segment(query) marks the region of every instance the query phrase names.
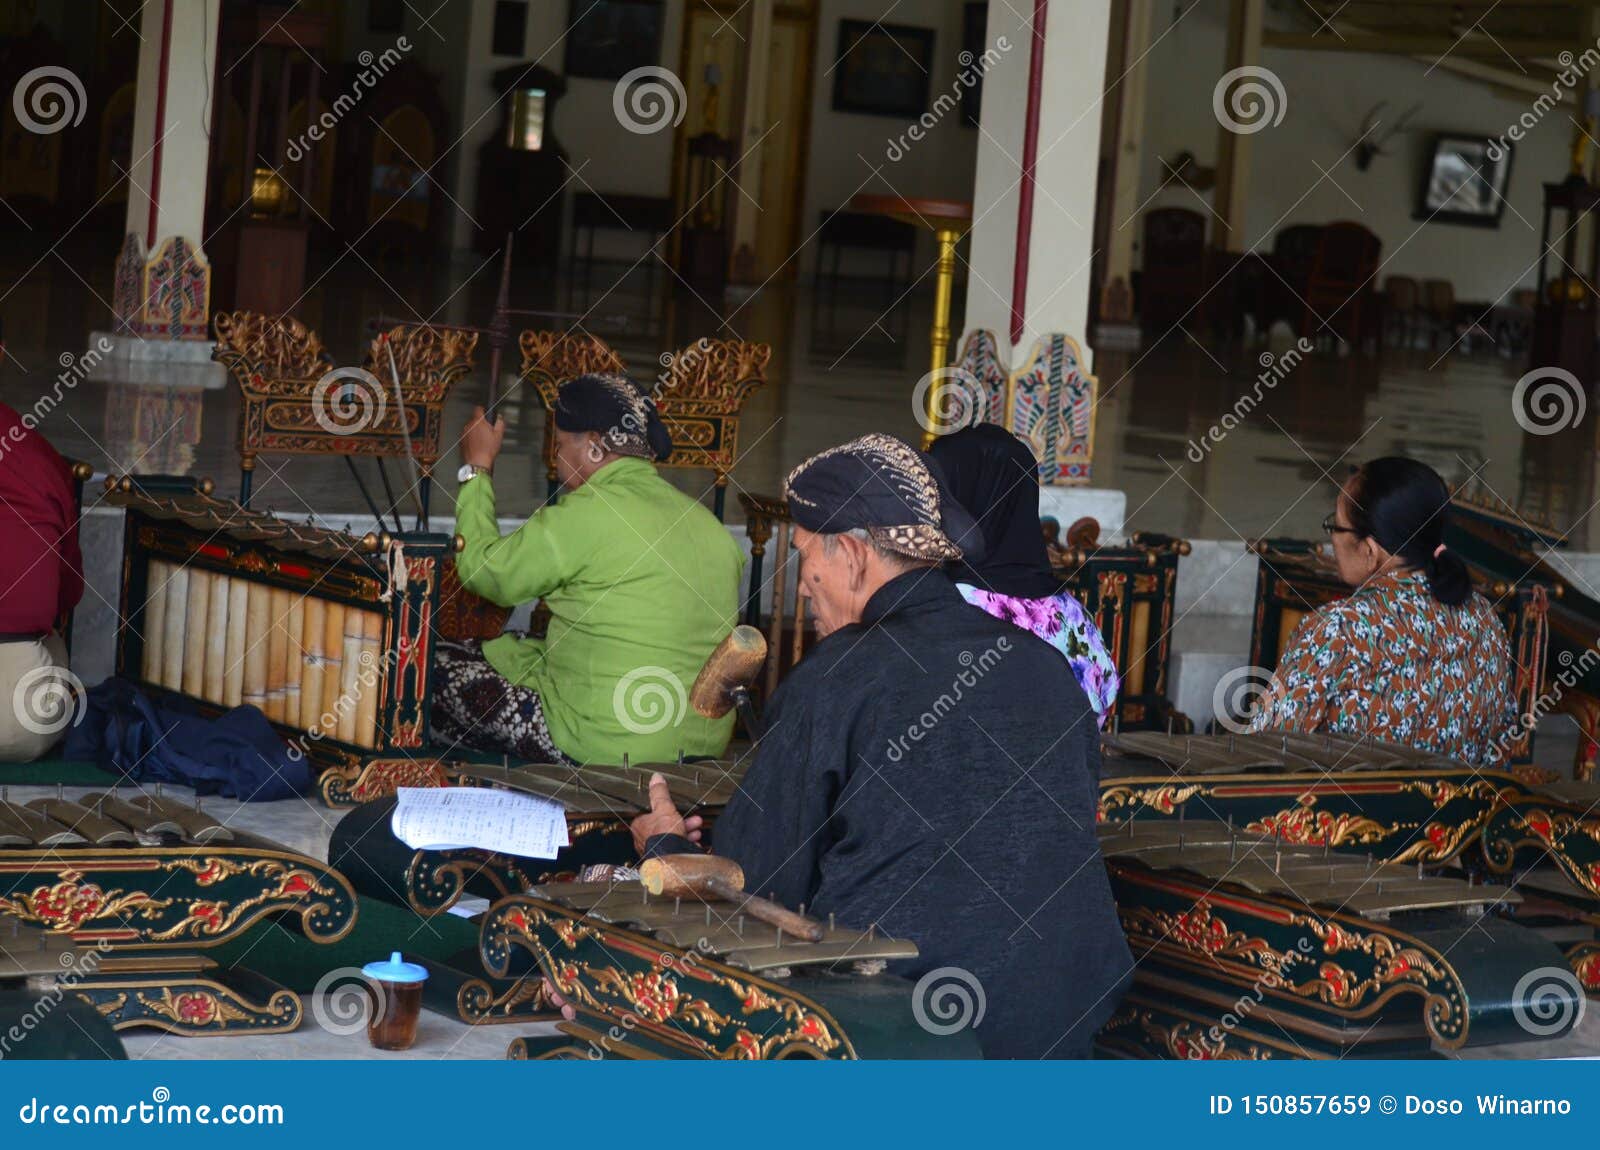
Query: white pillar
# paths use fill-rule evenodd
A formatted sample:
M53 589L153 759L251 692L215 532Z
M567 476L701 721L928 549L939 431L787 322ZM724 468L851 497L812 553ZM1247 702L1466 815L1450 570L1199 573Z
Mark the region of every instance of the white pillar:
M210 144L208 133L213 100L220 97L220 82L211 75L217 61L219 6L206 0L150 0L142 6L137 87L124 243L117 261L113 303L115 325L106 335L115 345L105 378L128 382L173 382L173 368L199 368L192 381L219 385L223 373L209 362L211 270L202 249Z
M218 5L205 0L153 0L143 6L131 169L125 232L139 235L152 253L169 237L184 236L199 250L204 217L208 165L212 75L217 58Z
M1001 61L984 76L965 330L986 329L995 332L1004 361L1049 333L1064 333L1083 343L1088 310L1102 100L1110 19L1110 0L1076 0L1038 4L1044 23L1042 53L1034 52L1035 2L1021 0L1014 4L990 4L986 42L1011 44ZM1030 109L1030 80L1037 56L1039 76L1031 215L1024 210L1024 168ZM1017 279L1018 258L1026 259L1026 275ZM1020 339L1014 328L1020 317Z
M1049 486L1089 484L1097 395L1087 338L1103 98L1112 0L1020 0L989 5L986 47L1000 49L1004 56L984 73L966 317L955 363L957 385L977 393L982 417L1005 426L1029 442L1040 462L1040 479ZM1046 498L1047 513L1066 513Z

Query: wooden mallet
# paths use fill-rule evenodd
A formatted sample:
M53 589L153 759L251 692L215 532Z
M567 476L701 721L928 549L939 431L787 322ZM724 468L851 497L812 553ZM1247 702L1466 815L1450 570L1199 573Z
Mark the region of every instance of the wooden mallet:
M770 900L743 891L744 875L737 862L722 856L694 854L674 854L644 860L639 869L641 883L649 894L673 898L715 899L739 904L738 910L801 940L814 943L822 941L826 932L822 924Z
M705 662L690 691L690 703L697 713L709 719L720 719L737 706L751 739L759 738L761 732L749 690L765 662L768 643L759 631L747 625L739 625L721 642Z

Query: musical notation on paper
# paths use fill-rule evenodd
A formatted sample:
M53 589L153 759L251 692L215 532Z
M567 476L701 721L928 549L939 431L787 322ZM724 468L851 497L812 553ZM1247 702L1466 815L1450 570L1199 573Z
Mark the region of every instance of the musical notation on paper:
M569 845L565 812L561 804L529 794L482 787L402 788L397 788L397 801L390 824L394 835L413 850L448 850L473 848L524 857L554 859L561 848Z

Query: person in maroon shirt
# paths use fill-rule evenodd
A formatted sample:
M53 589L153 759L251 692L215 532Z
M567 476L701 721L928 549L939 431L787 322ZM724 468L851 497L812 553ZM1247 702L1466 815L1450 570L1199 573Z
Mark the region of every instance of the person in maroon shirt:
M62 632L64 622L81 597L84 588L78 536L78 509L70 465L32 425L33 420L0 402L0 761L29 761L42 755L57 741L74 711L75 682L67 671L67 654Z

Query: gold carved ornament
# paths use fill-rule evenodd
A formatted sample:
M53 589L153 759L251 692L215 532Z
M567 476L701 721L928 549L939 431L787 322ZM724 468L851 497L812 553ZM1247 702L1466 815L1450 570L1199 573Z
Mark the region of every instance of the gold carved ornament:
M232 904L221 900L191 900L184 918L172 926L149 934L150 941L165 941L181 937L203 938L225 935L249 915L271 909L270 903L285 902L308 918L317 911L330 909L325 902L308 906L301 905L314 898L332 896L335 892L316 878L310 871L273 859L259 859L243 865L227 863L231 873L247 873L253 877L275 881L276 885ZM214 857L203 860L181 858L173 860L170 869L185 869L195 873L198 885L209 885L228 875L215 873L214 868L225 861Z
M1308 928L1321 942L1326 959L1318 963L1315 977L1297 983L1282 976L1297 962L1315 961L1296 951L1278 952L1265 940L1234 929L1213 914L1210 904L1202 898L1188 911L1178 914L1133 905L1118 912L1126 934L1152 939L1152 947L1173 946L1215 963L1234 958L1270 974L1272 987L1342 1009L1355 1010L1371 995L1373 1009L1404 987L1422 991L1429 1028L1441 1042L1454 1048L1465 1041L1466 1016L1458 979L1442 960L1434 961L1419 944L1407 947L1386 933L1357 931L1331 918L1297 914L1290 917L1290 925ZM1341 953L1360 953L1374 960L1373 972L1363 979L1331 959ZM1446 983L1459 989L1451 998L1430 989L1429 983Z
M1142 807L1152 809L1168 815L1173 814L1177 808L1204 788L1198 784L1161 784L1153 787L1111 786L1102 790L1098 811L1098 821L1106 822L1113 813L1125 808Z
M1248 832L1267 835L1295 845L1308 846L1340 846L1348 844L1368 844L1381 841L1402 829L1399 824L1387 827L1370 818L1350 812L1335 813L1314 810L1315 796L1305 796L1298 805L1248 823L1244 829Z
M213 993L202 991L175 991L170 987L164 987L159 996L136 993L137 1002L149 1013L169 1020L180 1027L207 1027L226 1028L229 1023L250 1021L253 1016L249 1012L223 1000ZM272 1013L283 1014L281 1006Z
M737 414L750 394L765 383L772 350L768 344L702 338L695 343L663 357L663 370L653 391L664 419L669 410L685 415Z
M372 342L363 366L389 389L395 387L395 374L398 373L400 391L408 407L415 404L431 407L442 403L450 387L473 367L473 356L480 333L429 325L401 325L379 334Z
M247 396L292 395L307 391L333 365L318 336L299 321L290 316L271 316L249 311L236 311L213 316L213 329L217 339L212 357L226 366Z
M586 374L625 374L626 370L620 356L601 340L589 334L525 329L519 336L519 349L521 354L520 377L534 383L548 407L553 407L560 384Z
M1238 1061L1269 1060L1272 1054L1253 1043L1240 1042L1237 1049L1230 1045L1229 1036L1224 1033L1214 1040L1196 1024L1180 1020L1168 1026L1158 1021L1150 1011L1141 1011L1137 1020L1138 1026L1153 1043L1167 1052L1172 1058L1181 1060Z

